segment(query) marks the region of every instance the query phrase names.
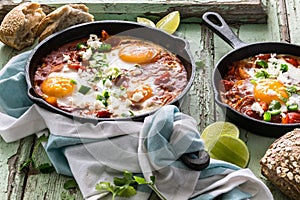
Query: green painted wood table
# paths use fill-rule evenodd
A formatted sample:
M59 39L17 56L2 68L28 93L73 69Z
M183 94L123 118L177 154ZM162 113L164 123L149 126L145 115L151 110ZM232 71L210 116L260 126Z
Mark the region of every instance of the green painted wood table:
M220 120L226 120L220 108L215 104L212 89L211 78L214 65L221 57L230 51L231 47L213 33L201 23L201 15L207 10L220 12L230 23L233 29L243 41L250 43L258 41L280 41L300 44L300 31L297 13L300 8L300 4L298 0L230 1L191 1L162 1L157 0L144 2L136 1L100 1L85 1L90 8L91 13L95 14L96 20L109 19L135 20L136 16L143 16L156 20L170 11L178 9L182 14L182 21L176 34L189 41L192 53L197 65L195 81L182 106L182 111L194 117L198 123L198 128L200 132L210 123ZM30 157L37 137L33 135L16 142L6 143L0 137L0 199L14 200L27 199L33 200L47 199L52 200L61 199L61 194L66 191L62 185L71 178L54 173L49 174L43 174L30 171L23 173L19 171L20 164ZM265 182L272 192L276 200L289 199L265 179L260 172L259 161L268 147L276 139L256 135L240 128L242 139L246 142L251 155L249 167L259 178ZM0 69L4 66L11 57L21 53L0 43ZM39 147L38 152L37 163L44 163L49 161L42 147ZM1 1L0 6L2 15L11 8L8 2L16 4L22 1L14 1ZM61 1L49 0L36 1L46 4L50 3L55 6L62 5ZM83 199L79 190L73 190L74 199ZM64 3L77 2L64 0ZM27 48L21 52L31 49Z

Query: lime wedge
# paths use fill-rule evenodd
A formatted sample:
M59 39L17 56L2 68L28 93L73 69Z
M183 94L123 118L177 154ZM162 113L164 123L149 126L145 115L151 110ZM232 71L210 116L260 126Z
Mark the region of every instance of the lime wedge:
M203 131L201 135L202 140L203 139L205 146L205 150L210 151L217 141L221 135L229 135L234 137L237 138L239 137L239 130L237 126L229 122L219 121L217 122L215 122L207 126Z
M137 17L137 22L144 25L152 27L156 27L155 23L149 19L141 17Z
M209 154L212 158L225 161L236 165L240 167L245 168L247 165L249 161L249 153L248 149L246 145L241 139L228 135L221 135L215 144L210 151Z
M165 31L170 34L173 34L177 29L179 25L180 21L180 15L179 11L174 11L165 16L156 23L156 27Z

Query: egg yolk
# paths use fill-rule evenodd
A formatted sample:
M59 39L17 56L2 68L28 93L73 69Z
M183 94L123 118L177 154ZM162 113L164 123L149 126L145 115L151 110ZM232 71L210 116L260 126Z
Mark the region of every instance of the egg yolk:
M257 101L262 101L268 103L266 104L270 104L272 100L276 100L282 103L284 103L284 101L283 100L288 98L289 97L288 94L285 89L284 85L276 80L270 79L264 79L260 81L254 86L254 96Z
M50 77L43 81L43 82L41 85L41 89L44 94L50 97L54 97L59 98L64 97L73 93L74 90L76 85L68 78L58 77Z
M142 64L146 63L150 63L156 57L159 52L160 51L154 48L155 47L144 45L136 44L134 45L130 45L126 46L120 50L119 55L119 56L122 60L126 62Z

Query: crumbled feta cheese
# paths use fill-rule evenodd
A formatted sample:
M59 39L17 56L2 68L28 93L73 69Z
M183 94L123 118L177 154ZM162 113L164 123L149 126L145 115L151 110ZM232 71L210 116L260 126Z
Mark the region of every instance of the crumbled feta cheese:
M144 96L142 92L135 92L132 97L132 100L136 102L138 102L144 98Z
M108 79L106 79L104 86L109 88L112 87L112 82Z
M94 49L98 49L100 47L101 43L98 38L97 35L93 34L91 34L89 39L87 41L87 45Z
M259 113L260 117L261 116L263 115L264 111L258 102L256 102L252 104L251 109L256 112Z
M128 99L126 99L125 103L127 108L128 107L133 104L132 103L129 99Z
M70 60L70 56L68 55L63 54L63 61L67 61Z
M89 48L86 50L87 51L83 53L82 58L84 61L89 60L92 55L92 51L91 48Z

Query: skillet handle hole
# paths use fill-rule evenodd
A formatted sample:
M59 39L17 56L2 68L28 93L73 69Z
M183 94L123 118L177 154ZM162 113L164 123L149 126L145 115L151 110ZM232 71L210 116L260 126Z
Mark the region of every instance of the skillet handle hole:
M213 24L217 26L222 27L222 23L219 18L214 15L209 15L208 14L207 19L213 23Z

